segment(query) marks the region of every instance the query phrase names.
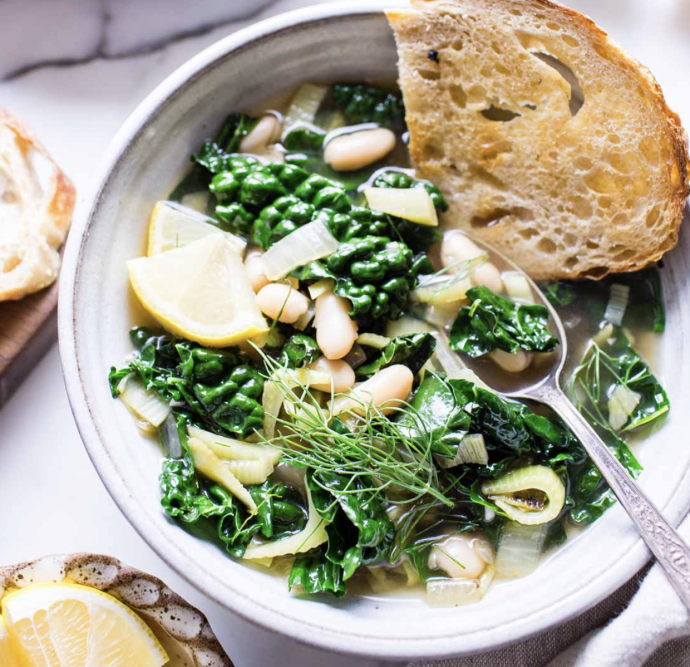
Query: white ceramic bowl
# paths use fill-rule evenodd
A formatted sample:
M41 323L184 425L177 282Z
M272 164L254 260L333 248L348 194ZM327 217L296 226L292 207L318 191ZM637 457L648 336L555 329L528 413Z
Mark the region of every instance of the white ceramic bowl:
M125 407L110 397L106 377L110 365L120 363L131 350L127 334L138 313L129 292L125 261L141 254L151 204L166 195L187 167L189 154L216 129L227 111L250 108L272 94L304 81L395 77L396 53L392 35L381 9L393 3L325 4L288 14L255 25L222 40L187 63L159 86L132 115L111 144L90 213L76 222L70 236L62 275L59 330L66 384L78 427L94 464L115 501L145 540L179 573L225 607L258 624L313 645L342 652L390 659L435 658L479 652L522 639L578 614L624 584L644 563L649 555L619 506L525 578L495 585L480 604L456 609L431 609L420 599L297 599L287 594L285 582L242 566L208 543L195 539L165 517L159 503L158 477L162 454L154 443L141 436ZM686 243L671 253L663 273L668 305L668 341L661 351L662 376L674 403L669 422L638 451L644 464L643 487L673 521L678 521L690 503L690 454L684 424L690 386L683 370L690 310L680 311L681 295L689 295L687 259L690 249Z

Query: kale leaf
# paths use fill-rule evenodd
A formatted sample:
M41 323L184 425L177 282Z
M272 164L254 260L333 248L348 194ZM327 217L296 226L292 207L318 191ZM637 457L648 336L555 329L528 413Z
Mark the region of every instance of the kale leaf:
M542 286L542 291L552 305L564 307L571 305L576 300L576 294L574 288L568 283L559 281L546 284Z
M291 487L266 480L263 484L246 487L257 505L257 514L253 516L225 488L208 480L196 472L193 460L187 445L187 427L189 420L183 415L177 419L177 427L183 454L180 458L168 458L164 460L160 477L161 503L167 515L182 523L184 527L200 537L221 543L231 556L242 557L249 543L255 535L260 534L266 539L275 540L297 533L305 528L308 517L308 513L298 492Z
M609 338L600 345L592 341L580 364L573 373L567 384L567 388L571 398L590 421L603 430L610 430L608 400L615 387L623 385L640 397L639 401L622 430L627 431L637 428L654 420L666 413L670 408L670 402L667 394L640 355L635 351L625 333L619 328L615 328Z
M416 375L432 355L436 346L436 339L432 333L418 333L394 337L383 349L367 348L367 362L356 369L356 377L364 379L389 366L401 363L407 367Z
M401 242L393 241L386 237L369 236L341 244L337 250L325 260L325 266L332 276L336 278L335 294L349 299L351 306L350 315L361 322L382 318L397 319L403 315L408 305L409 294L416 284L418 276L422 273L433 273L433 268L427 256L422 254L415 256L410 248Z
M520 304L496 294L485 287L473 287L467 291L467 296L473 303L460 309L450 331L450 345L453 350L465 352L473 357L481 356L497 348L511 353L521 349L529 351L549 352L555 349L559 341L547 329L548 311L545 306Z
M344 594L346 589L345 582L350 579L361 565L371 565L387 561L390 555L395 535L395 527L388 517L380 494L371 490L371 484L361 478L332 472L308 470L307 481L316 510L329 523L326 528L328 539L326 548L321 547L296 558L289 580L290 587L300 583L309 593L329 592L337 596Z
M178 411L189 413L209 430L241 437L245 437L263 426L263 409L261 404L264 382L262 374L249 357L236 348L214 349L204 348L196 343L166 335L153 335L146 327L136 327L129 334L139 351L124 369L111 369L109 379L115 396L119 379L129 373L137 374L147 390L153 390L166 401L175 403Z
M401 93L389 92L374 85L366 84L334 83L331 88L332 95L335 106L343 113L348 122L355 124L368 123L372 122L391 129L402 130L405 126L405 111Z
M305 334L293 334L282 349L279 361L280 365L289 368L300 368L317 360L321 355L320 349L315 339Z

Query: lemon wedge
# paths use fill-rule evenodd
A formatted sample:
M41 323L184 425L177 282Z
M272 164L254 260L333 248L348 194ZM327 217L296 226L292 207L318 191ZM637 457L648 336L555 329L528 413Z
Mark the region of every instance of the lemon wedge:
M221 347L247 340L268 330L267 325L255 301L255 296L241 258L231 243L220 234L211 234L184 247L153 256L129 260L128 267L131 285L142 304L166 329L178 335L205 345Z
M77 667L160 667L168 662L168 656L147 625L131 610L112 596L92 588L74 584L61 583L29 586L9 594L2 602L2 611L18 662L24 667L57 667L61 665Z
M10 641L9 634L6 626L1 615L0 617L0 667L19 667L14 655Z
M221 230L213 224L213 219L192 209L170 201L160 201L155 204L149 223L147 255L151 256L188 245L211 234L221 234L235 247L238 253L242 254L246 247L246 241L240 237Z

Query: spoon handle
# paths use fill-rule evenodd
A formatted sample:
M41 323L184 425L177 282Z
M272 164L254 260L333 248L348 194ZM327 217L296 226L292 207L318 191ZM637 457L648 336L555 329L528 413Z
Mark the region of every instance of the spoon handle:
M686 607L690 610L690 549L684 540L662 515L637 484L560 388L550 385L543 385L530 396L545 403L555 410L578 438L620 502L635 523L643 540L664 570L669 580Z

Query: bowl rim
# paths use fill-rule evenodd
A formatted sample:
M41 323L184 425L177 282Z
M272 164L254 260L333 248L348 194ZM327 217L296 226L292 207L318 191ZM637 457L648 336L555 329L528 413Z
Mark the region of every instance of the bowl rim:
M183 64L159 84L134 110L111 141L98 169L97 176L81 207L68 239L60 281L58 328L62 367L69 401L82 441L103 483L120 510L144 540L176 573L223 607L262 628L278 632L302 644L346 654L378 659L403 660L431 658L438 659L471 654L496 649L537 635L582 613L612 593L637 573L651 557L639 536L625 555L619 559L614 570L599 573L573 593L532 618L526 632L523 625L501 628L502 636L497 640L493 635L497 626L469 634L455 634L427 639L409 638L384 639L321 626L284 615L224 586L219 587L211 574L201 567L165 536L148 516L140 511L138 504L122 478L109 474L112 464L106 445L95 424L76 345L76 318L75 307L78 275L89 230L104 200L104 190L126 156L129 146L170 97L179 93L192 81L229 54L273 34L315 23L360 15L378 16L387 8L401 7L405 0L352 0L316 5L291 11L263 20L224 37ZM673 520L680 520L681 510L674 507L667 515ZM690 482L690 468L679 483L679 487ZM619 506L610 512L622 511Z

